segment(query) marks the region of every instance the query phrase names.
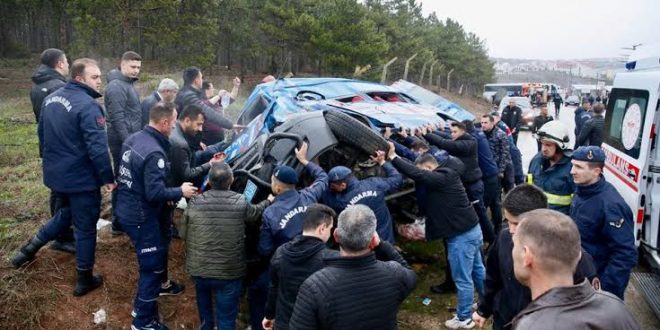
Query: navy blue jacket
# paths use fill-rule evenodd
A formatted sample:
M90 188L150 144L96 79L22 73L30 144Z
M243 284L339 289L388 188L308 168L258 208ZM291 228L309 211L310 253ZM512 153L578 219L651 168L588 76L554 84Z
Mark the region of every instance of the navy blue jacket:
M524 177L522 161L522 155L520 150L517 146L513 139L512 134L509 134L510 130L508 126L504 122L500 121L497 125L503 132L507 133L508 138L510 155L514 171L515 178L520 179L520 182L524 181Z
M498 167L489 144L487 137L481 129L475 128L469 132L478 142L478 158L479 166L482 172L484 178L495 176L499 173Z
M157 219L162 208L167 201L177 201L183 197L182 191L180 187L167 188L166 182L169 166L167 155L169 147L169 141L167 137L152 127L148 126L142 130L133 134L123 143L121 153L122 157L118 173L118 180L115 214L122 223L136 225L147 220Z
M388 177L372 177L362 180L351 177L347 182L347 188L343 192L338 193L326 190L322 197L322 203L334 209L338 214L350 205L360 204L368 206L374 213L377 219L377 231L380 238L394 244L394 235L392 223L392 218L388 209L385 199L386 194L399 189L403 182L403 176L387 161L382 167Z
M95 99L102 95L85 84L72 80L63 87L45 98L38 126L38 134L43 160L43 179L46 186L55 192L70 193L97 190L102 185L114 182L105 128L105 117L102 109Z
M591 186L578 186L571 206L570 215L576 223L580 232L582 248L592 255L601 283L602 289L614 294L623 299L625 289L627 285L632 268L637 264L637 252L635 246L633 214L630 208L612 185L603 178Z
M574 111L575 131L575 137L579 136L580 133L584 124L587 120L591 118L591 112L589 112L585 109L580 106Z
M328 176L322 168L316 164L310 161L305 169L314 177L314 181L309 187L299 190L292 189L277 196L271 205L265 209L261 226L258 247L258 252L261 256L268 257L281 245L291 240L296 236L302 233L304 213L308 205L315 203L320 200L324 192L328 186Z
M535 185L543 190L548 198L548 204L549 208L563 213L569 216L570 208L570 199L575 190L575 186L572 175L570 173L572 167L571 158L564 156L555 165L550 166L549 160L544 159L539 151L530 162L528 174L528 183ZM560 197L558 200L556 196Z
M161 101L161 98L157 91L154 91L151 95L146 98L141 102L142 122L142 126L148 125L149 121L149 113L152 107L157 103ZM181 110L178 111L182 111L182 108Z

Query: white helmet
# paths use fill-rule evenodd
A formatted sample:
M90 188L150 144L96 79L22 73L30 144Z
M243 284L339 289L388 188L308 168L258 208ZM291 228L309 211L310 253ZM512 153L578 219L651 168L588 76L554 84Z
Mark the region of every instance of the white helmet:
M541 141L547 141L555 143L563 151L569 151L573 149L570 139L569 131L565 125L558 120L553 120L543 125L536 133L536 138Z

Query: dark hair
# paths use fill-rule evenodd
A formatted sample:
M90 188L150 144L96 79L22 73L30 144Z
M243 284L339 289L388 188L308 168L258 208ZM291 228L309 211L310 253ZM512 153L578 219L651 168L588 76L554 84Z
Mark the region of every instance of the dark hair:
M128 51L124 53L121 58L121 61L142 61L142 57L137 53L133 51Z
M149 114L149 120L155 123L163 119L169 119L172 115L172 114L176 107L174 103L158 102L150 109Z
M308 206L304 214L303 223L303 231L310 231L314 230L321 225L324 224L328 225L333 223L336 216L336 212L331 208L325 205L317 203L315 203Z
M205 91L211 88L212 84L212 82L208 81L203 81L202 86L202 90L206 90Z
M72 65L70 70L71 78L75 79L75 78L79 76L83 76L85 69L89 66L98 66L97 62L95 60L87 58L81 58L76 60L75 60Z
M548 204L546 194L539 188L530 184L523 184L515 187L508 192L504 198L503 203L503 208L509 213L514 216L518 216L523 213L538 209L547 208Z
M411 138L413 139L411 143L410 144L410 149L414 150L418 150L422 148L427 149L427 150L430 148L428 143L424 140L420 139L416 137Z
M184 109L179 116L179 120L183 120L186 118L188 118L192 120L197 120L198 116L200 115L204 116L203 111L201 105L195 104L188 104Z
M490 114L484 114L480 117L484 118L488 118L490 122L494 122L494 117Z
M233 173L231 167L227 164L223 162L214 162L211 166L209 173L209 182L212 188L218 190L228 190L232 182L233 178Z
M42 64L46 65L52 68L54 68L59 61L65 56L65 54L62 50L54 48L50 48L43 51L40 58Z
M536 260L540 269L553 274L562 273L573 274L579 260L581 253L580 235L576 223L569 217L557 211L546 209L539 209L524 213L520 217L520 223L516 232L516 240L524 246L526 245L531 247L533 253L537 256Z
M451 125L451 127L455 127L460 129L464 131L466 130L466 126L461 122L453 122L449 125Z
M185 85L189 85L190 84L198 77L201 72L200 68L194 67L187 67L183 72L183 81Z
M593 106L592 111L596 114L602 114L604 111L604 105L602 103L598 103Z
M462 122L465 127L465 130L469 132L473 131L474 129L474 122L470 120L463 120Z
M437 161L433 156L427 153L426 153L417 157L415 161L415 165L427 164L428 163L438 166L438 162Z

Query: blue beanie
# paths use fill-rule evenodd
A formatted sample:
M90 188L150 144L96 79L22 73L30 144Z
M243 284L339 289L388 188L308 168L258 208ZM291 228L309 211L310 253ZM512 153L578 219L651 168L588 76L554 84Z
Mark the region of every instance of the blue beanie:
M298 178L296 173L294 169L288 166L284 165L276 167L273 175L276 179L283 183L288 184L297 184L298 182Z

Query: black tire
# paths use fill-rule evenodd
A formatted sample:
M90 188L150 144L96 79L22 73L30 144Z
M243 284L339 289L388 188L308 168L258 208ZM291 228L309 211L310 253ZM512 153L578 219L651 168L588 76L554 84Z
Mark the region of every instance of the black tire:
M326 122L339 141L361 150L370 155L374 154L377 150L387 151L389 147L387 142L384 138L356 119L346 114L339 111L327 111L325 115Z

